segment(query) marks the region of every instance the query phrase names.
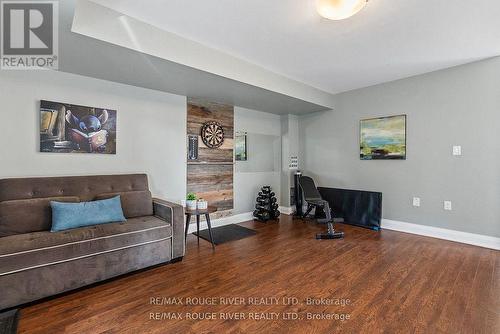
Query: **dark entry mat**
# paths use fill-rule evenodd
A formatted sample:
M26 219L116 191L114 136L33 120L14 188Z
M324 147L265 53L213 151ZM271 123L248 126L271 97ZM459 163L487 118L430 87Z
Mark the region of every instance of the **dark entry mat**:
M212 228L212 233L215 245L217 245L228 242L238 240L258 234L255 230L250 229L234 224L222 226L220 227ZM205 240L210 241L208 229L200 231L199 236ZM198 235L195 231L194 235Z
M10 310L12 311L5 312L0 314L0 334L16 334L17 332L17 327L19 315L18 310Z

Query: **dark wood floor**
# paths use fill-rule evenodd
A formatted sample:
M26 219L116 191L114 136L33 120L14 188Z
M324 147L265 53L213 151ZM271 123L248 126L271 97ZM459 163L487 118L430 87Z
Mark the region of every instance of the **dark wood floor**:
M201 239L199 247L193 235L188 236L187 254L182 262L151 269L26 308L21 313L19 333L288 333L500 333L500 252L436 239L389 231L376 232L351 226L338 225L347 234L344 240L313 240L313 234L325 228L312 223L306 223L283 216L281 224L249 222L242 225L258 230L258 235L218 246L213 253L209 244ZM247 304L251 298L294 297L300 301L295 305L283 305L283 299L277 305L176 305L165 306L151 305L151 297L182 298L184 304L188 302L188 298L207 297L242 297ZM324 305L308 306L303 302L308 298L316 298L336 304L344 302L348 305ZM179 311L184 320L150 320L152 312L157 316L165 316ZM216 320L186 320L187 315L193 316L216 312ZM220 320L220 313L239 315L247 320ZM331 316L333 320L307 320L310 315L317 317ZM273 311L280 319L256 320L258 316L274 318ZM348 321L334 319L349 316ZM287 316L298 320L285 320Z

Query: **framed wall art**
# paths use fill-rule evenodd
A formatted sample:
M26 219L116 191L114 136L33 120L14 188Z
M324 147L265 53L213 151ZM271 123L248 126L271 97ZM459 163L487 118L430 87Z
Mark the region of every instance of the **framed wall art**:
M398 115L396 116L382 117L378 118L366 119L360 121L360 156L361 160L406 160L406 115Z

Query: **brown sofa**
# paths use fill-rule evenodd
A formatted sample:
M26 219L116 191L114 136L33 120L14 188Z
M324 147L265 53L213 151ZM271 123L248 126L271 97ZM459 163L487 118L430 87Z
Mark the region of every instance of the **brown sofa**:
M185 251L183 215L183 206L165 201L151 198L146 174L128 175L86 176L9 179L0 179L0 310L5 309L77 288L136 270L182 258ZM86 201L110 197L121 194L122 207L127 221L74 229L58 232L50 232L51 224L50 200L71 202Z

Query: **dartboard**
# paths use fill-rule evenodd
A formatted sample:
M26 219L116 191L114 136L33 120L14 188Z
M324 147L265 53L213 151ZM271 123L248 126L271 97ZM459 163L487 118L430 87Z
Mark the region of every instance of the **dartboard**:
M223 143L224 139L224 132L222 126L218 123L214 121L207 122L202 126L201 133L201 137L203 142L207 147L212 148L216 148L220 147Z

